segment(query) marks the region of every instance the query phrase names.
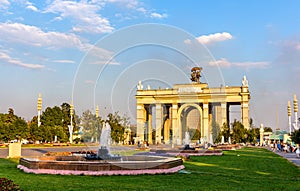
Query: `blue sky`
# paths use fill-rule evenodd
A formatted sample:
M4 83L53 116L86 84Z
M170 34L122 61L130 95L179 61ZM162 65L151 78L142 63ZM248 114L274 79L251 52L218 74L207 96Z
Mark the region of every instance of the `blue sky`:
M203 73L208 75L210 65L219 66L224 84L230 86L240 85L244 74L248 77L251 94L250 113L256 126L262 124L276 128L287 129L287 101L292 99L294 93L300 98L299 84L300 32L300 1L262 1L254 0L241 2L232 0L226 1L218 1L206 0L201 1L119 0L93 0L77 1L49 0L45 1L3 0L0 3L0 77L1 81L0 112L7 112L9 107L14 108L16 114L30 120L36 113L36 107L38 92L43 94L43 107L59 105L63 102L68 102L74 97L73 92L84 99L89 101L85 104L74 100L75 108L79 113L87 109L94 109L95 104L99 105L101 114L115 110L119 110L134 119L134 101L135 83L139 79L149 84L154 88L163 87L170 87L175 83L188 83L189 67L193 65L187 60L168 49L156 46L136 47L125 50L105 65L99 61L90 67L84 68L85 64L91 61L91 51L97 46L104 60L114 54L113 50L124 41L130 41L140 35L155 37L159 35L145 30L144 34L136 34L122 37L122 30L135 25L146 23L155 23L173 27L177 30L182 30L184 34L193 36L182 43L190 47L191 41L201 43L207 48L207 52L202 52L204 57L209 55L211 58L204 67ZM85 89L73 90L74 84L84 69L83 82L89 88ZM115 40L110 44L104 45L106 39ZM178 35L173 41L179 40Z

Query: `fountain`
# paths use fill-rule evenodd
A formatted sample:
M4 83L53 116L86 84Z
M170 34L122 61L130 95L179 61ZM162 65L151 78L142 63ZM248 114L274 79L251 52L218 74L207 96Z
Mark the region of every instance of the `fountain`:
M125 156L113 155L109 153L110 133L111 129L109 124L106 122L103 128L100 139L100 145L97 154L89 153L82 155L58 156L47 156L31 158L21 158L17 167L27 173L44 174L79 175L127 175L150 174L159 174L174 173L184 168L182 159L173 157L151 156L144 155L134 156Z
M102 129L100 139L100 146L98 150L97 154L89 153L91 154L86 154L85 158L88 160L119 160L123 159L118 155L114 155L110 154L109 149L109 145L111 141L111 127L108 122L105 122Z

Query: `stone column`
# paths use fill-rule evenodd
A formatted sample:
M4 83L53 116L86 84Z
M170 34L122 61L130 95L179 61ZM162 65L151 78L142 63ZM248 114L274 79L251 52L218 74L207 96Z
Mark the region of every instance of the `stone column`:
M161 143L161 135L162 125L162 121L163 115L162 117L163 112L162 111L162 107L160 103L157 103L156 106L156 132L155 143Z
M151 144L152 144L152 115L151 106L149 106L148 119L148 143Z
M143 142L144 140L144 133L145 117L146 119L145 113L145 109L143 104L138 104L137 107L137 138L136 142L137 141Z
M204 103L203 106L203 134L201 135L204 139L205 138L206 141L209 142L209 107L208 103Z
M246 78L246 76L244 76L242 83L242 87L241 99L242 97L241 102L242 122L244 126L244 128L249 129L249 100L249 96L248 81Z
M263 145L264 139L263 141L264 131L263 124L261 124L260 129L260 146L264 146Z
M170 142L170 138L169 140L170 132L169 134L170 130L170 119L168 119L165 121L164 128L164 140L165 144L169 144Z
M181 140L181 136L179 135L180 133L179 134L178 118L178 105L176 104L172 104L172 129L173 133L172 131L173 137L173 144L182 144L177 141Z
M242 122L244 126L244 128L249 129L249 107L248 94L244 96L245 95L242 95L241 110L242 114L241 112L242 116Z
M228 114L227 110L228 108L227 107L227 103L226 102L222 102L221 105L221 116L222 114L221 125L220 123L221 127L222 127L224 123L227 123L227 117L228 119L227 112Z

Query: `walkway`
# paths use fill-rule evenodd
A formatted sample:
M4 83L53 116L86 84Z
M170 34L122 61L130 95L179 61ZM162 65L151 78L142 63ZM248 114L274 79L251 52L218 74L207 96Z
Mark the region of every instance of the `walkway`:
M294 153L289 153L283 152L273 151L275 153L285 158L293 163L299 167L300 167L300 158L297 158L296 155L295 151ZM272 149L268 147L267 150L268 148L271 152L273 150L270 150Z
M296 153L291 153L281 152L277 152L275 153L285 158L295 164L300 167L300 158L298 158L296 157Z

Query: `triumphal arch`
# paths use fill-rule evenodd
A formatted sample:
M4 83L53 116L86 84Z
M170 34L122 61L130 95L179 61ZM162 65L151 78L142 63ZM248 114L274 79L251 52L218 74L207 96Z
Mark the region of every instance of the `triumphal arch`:
M207 142L213 142L212 137L212 122L215 121L221 128L224 123L229 123L229 108L233 105L240 105L241 120L245 128L249 128L249 107L250 93L248 87L248 82L245 75L240 86L232 86L208 87L208 84L200 82L201 72L202 68L198 67L194 67L191 71L191 83L187 84L175 84L172 89L158 89L144 88L140 81L137 87L136 97L137 111L137 137L139 141L147 141L151 144L163 143L170 144L184 144L184 140L189 129L198 129L201 133L201 139Z

